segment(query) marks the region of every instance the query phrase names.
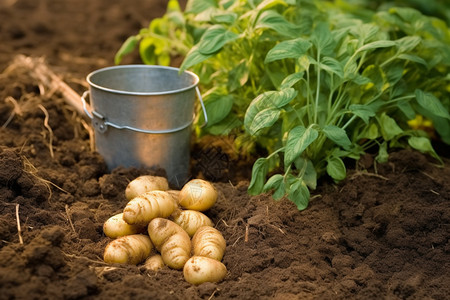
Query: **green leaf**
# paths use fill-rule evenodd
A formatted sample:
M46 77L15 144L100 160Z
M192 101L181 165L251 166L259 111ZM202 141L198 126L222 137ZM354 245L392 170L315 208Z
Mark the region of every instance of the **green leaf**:
M277 108L267 108L258 112L255 117L254 117L248 130L250 134L255 135L262 129L269 127L271 127L278 119L280 115L280 110Z
M204 127L205 132L209 133L213 135L228 135L234 129L242 126L242 122L237 116L232 113L230 113L221 121L220 122L210 126L208 125L205 129ZM202 125L203 123L198 122Z
M331 32L329 28L329 24L325 22L320 22L314 29L314 30L311 36L311 41L316 47L323 55L330 55L332 54L335 47L335 41Z
M378 128L376 124L374 123L373 123L368 127L366 127L363 131L358 137L360 139L365 139L374 140L380 136Z
M229 94L225 95L218 93L210 93L203 98L208 118L208 127L218 123L224 119L230 112L232 108L233 104L233 96ZM199 123L203 124L204 120L203 114L200 115Z
M423 153L427 153L434 157L435 158L442 164L444 164L442 160L439 156L435 151L429 139L425 137L419 137L413 136L408 139L408 144L413 148Z
M237 39L239 35L226 29L223 25L214 25L207 29L207 31L203 35L198 45L198 50L201 54L206 55L213 54L217 52L226 44Z
M422 58L416 55L408 54L405 53L398 55L397 58L418 63L424 65L422 66L428 67L428 62L426 61Z
M236 13L230 12L220 12L222 13L217 13L212 15L212 21L216 23L232 24L236 21L237 17L238 17Z
M284 80L283 80L280 87L281 89L285 89L289 88L293 86L298 82L304 77L304 72L299 72L288 75Z
M265 59L264 63L268 63L274 61L289 58L298 58L305 54L312 45L310 42L302 38L298 38L296 39L283 41L279 43L268 52Z
M349 149L350 145L351 147L351 142L347 135L346 131L343 129L339 127L332 125L327 125L322 130L326 137L328 138L338 145L345 149Z
M288 88L280 91L269 91L259 95L251 102L246 112L244 120L244 124L246 128L251 134L257 133L251 129L260 127L258 122L260 122L259 117L257 121L255 121L255 118L259 112L269 109L266 113L270 115L281 108L287 104L294 99L298 92L292 88ZM271 113L270 109L274 109ZM252 125L255 122L257 124Z
M417 101L421 107L433 114L440 117L445 118L450 120L450 116L449 112L442 104L439 99L434 96L433 94L425 92L419 89L416 89L415 93Z
M230 92L232 92L241 87L247 82L249 75L249 70L248 61L244 59L237 66L230 70L230 71L228 75L228 88Z
M376 49L381 48L391 47L396 45L396 42L391 40L378 40L380 41L375 41L367 44L357 49L356 53L362 52L364 51Z
M308 188L304 182L300 179L298 179L289 187L288 194L288 199L294 203L297 206L298 210L302 210L306 209L309 203L310 195L309 189Z
M122 62L123 57L130 53L135 49L138 44L140 39L136 36L131 36L126 39L126 40L121 46L115 56L114 60L115 64L120 64L121 60Z
M375 158L378 163L384 163L388 162L388 159L389 155L387 149L387 142L385 141L379 145L379 150L377 155L376 158Z
M257 159L253 166L252 170L252 174L251 181L249 185L248 190L249 194L253 195L257 195L261 193L263 191L265 179L268 171L268 160L265 158L260 158L258 159Z
M356 115L362 119L367 125L369 121L369 118L375 116L375 112L372 107L371 107L367 105L355 104L353 104L349 106L350 111L355 115Z
M199 51L198 46L194 46L188 53L183 61L183 62L180 67L180 72L182 72L193 66L198 64L202 62L211 57L212 57L212 53L211 55L207 55L203 54Z
M311 189L316 189L317 185L317 173L311 160L303 157L298 157L294 162L296 168L299 172L299 177L301 177L307 186Z
M417 36L406 36L396 41L397 43L398 51L401 53L412 51L422 40L423 39Z
M296 30L295 25L289 22L280 14L273 10L269 10L262 12L256 23L255 29L271 29L275 31L281 35L291 37L296 37Z
M403 132L403 130L399 127L394 119L390 117L385 113L384 113L379 117L379 122L381 129L382 134L384 139L388 141L392 139Z
M256 10L260 11L271 8L277 5L280 5L287 6L285 1L281 0L263 0L256 8Z
M326 171L327 169L327 174L335 180L338 181L345 179L346 175L346 168L344 162L338 157L336 157L332 156L327 159L327 164Z
M343 78L344 76L344 68L342 64L342 63L331 57L324 57L320 62L319 66L330 74L334 74L338 76L339 78Z
M284 160L285 166L289 166L296 158L300 156L307 147L316 140L318 136L318 132L314 128L310 126L311 127L306 128L302 126L297 126L290 130L288 134L287 142L286 143L285 156Z
M218 7L217 2L217 0L188 0L186 6L186 11L187 13L198 14L210 8L214 8Z
M146 37L141 40L141 41L139 45L139 52L141 60L146 64L151 65L157 64L157 56L155 53L156 48L154 43L155 39L151 37Z
M276 174L269 178L269 179L264 186L263 191L266 192L270 190L274 190L274 192L272 196L275 200L279 200L280 199L284 196L286 191L285 190L284 176L280 174Z

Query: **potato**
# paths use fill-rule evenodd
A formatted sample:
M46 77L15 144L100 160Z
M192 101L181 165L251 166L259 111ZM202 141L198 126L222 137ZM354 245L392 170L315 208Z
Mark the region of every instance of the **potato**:
M201 226L194 235L192 239L193 255L196 256L202 256L207 257L221 261L223 257L226 247L226 242L219 230L209 226Z
M147 192L157 190L165 191L169 189L169 185L167 179L159 176L144 175L136 178L129 183L126 188L125 193L127 200L131 200L131 199Z
M123 211L123 220L129 224L134 224L147 225L153 219L157 217L169 217L175 210L178 206L172 196L170 196L167 192L163 191L151 191L143 194L134 198L128 202Z
M156 254L147 258L145 262L144 263L144 268L148 270L156 271L163 268L165 265L160 254Z
M104 261L107 263L120 263L136 265L141 262L145 260L150 254L153 248L150 238L146 235L138 234L133 235L123 236L112 241L105 247L104 254Z
M178 225L172 221L162 218L155 218L148 224L148 232L151 240L155 247L160 253L165 264L171 268L176 269L182 269L186 261L190 258L191 250L191 242L187 233Z
M179 196L179 204L183 207L187 209L195 210L200 211L204 211L212 207L215 203L217 199L218 194L214 186L210 182L200 179L193 179L186 183L181 190Z
M204 226L213 226L213 224L209 217L201 212L193 210L176 210L171 217L174 222L182 227L188 234L191 238L193 236L199 227Z
M211 258L200 256L192 256L185 264L183 270L183 274L186 281L192 284L197 285L206 282L218 282L224 279L227 273L226 266L221 262Z
M141 233L144 233L146 230L146 226L138 225L131 225L127 223L123 220L123 213L119 213L109 218L103 225L103 231L105 234L107 236L114 239L123 236Z
M179 197L180 191L178 190L167 190L168 193L173 197L177 204L179 204Z

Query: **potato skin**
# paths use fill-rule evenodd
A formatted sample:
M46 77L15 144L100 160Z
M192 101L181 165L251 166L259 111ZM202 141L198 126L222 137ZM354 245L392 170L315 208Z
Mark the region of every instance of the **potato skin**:
M146 230L146 226L135 225L131 225L127 223L123 220L123 213L120 213L110 217L103 225L103 231L105 235L109 237L114 239L123 236L141 233L144 233Z
M176 203L172 196L164 191L151 191L143 194L134 198L128 202L123 211L123 218L126 223L131 224L138 224L147 226L149 222L153 219L157 217L169 217L174 211L177 207Z
M186 281L192 284L197 285L206 282L219 282L224 279L227 273L226 266L221 262L211 258L199 256L192 256L185 264L183 270L183 274Z
M205 180L199 179L193 179L186 183L181 190L179 196L179 204L186 209L188 209L200 211L204 211L212 207L215 203L217 199L218 195L217 191L213 185L209 182Z
M166 265L173 269L182 269L186 261L190 258L191 250L191 241L188 234L178 225L172 221L164 218L155 218L148 224L148 232L151 240L155 247L161 254L163 260Z
M210 226L201 226L194 235L192 239L193 253L194 256L202 256L207 257L221 261L223 257L226 247L226 242L220 231Z
M128 201L132 199L147 192L157 190L165 191L169 189L169 185L167 179L163 177L159 176L144 175L136 178L130 182L127 186L125 190L125 195Z
M162 269L165 265L160 254L156 254L147 258L144 263L144 268L148 270L157 271L160 269Z
M119 263L135 265L145 260L150 254L152 250L153 246L150 239L147 235L136 234L134 235L122 236L112 241L105 247L104 254L104 261L107 263Z
M173 197L177 204L179 204L179 199L180 191L178 190L167 190L167 194L168 193Z
M174 222L182 227L188 234L191 238L194 235L198 228L202 226L213 226L213 223L210 218L201 212L193 210L176 210L171 217Z

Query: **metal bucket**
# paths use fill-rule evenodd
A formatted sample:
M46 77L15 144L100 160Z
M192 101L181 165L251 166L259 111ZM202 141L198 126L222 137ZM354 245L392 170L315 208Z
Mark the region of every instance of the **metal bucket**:
M100 69L91 73L86 77L90 88L82 96L83 107L86 114L92 119L92 123L95 130L95 143L97 151L101 154L110 170L120 166L129 167L164 168L170 183L178 187L183 185L189 177L190 143L191 127L194 117L196 94L199 99L207 121L205 109L198 87L199 78L196 74L186 71L180 74L179 69L170 67L143 65L123 65ZM90 93L91 111L87 108L86 99Z

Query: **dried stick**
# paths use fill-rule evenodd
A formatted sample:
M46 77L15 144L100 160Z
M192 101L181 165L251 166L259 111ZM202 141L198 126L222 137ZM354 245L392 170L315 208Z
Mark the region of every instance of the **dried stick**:
M17 225L19 240L20 244L23 244L23 239L21 233L22 232L20 223L19 214L19 204L16 204L16 215Z
M49 116L48 112L45 108L45 107L40 104L38 106L43 112L45 116L44 123L44 125L49 132L49 147L50 153L52 158L54 158L53 145L52 146L53 138L53 133L52 129L49 125L48 120L49 122Z
M76 232L72 221L71 218L68 205L66 203L65 207L65 211L67 215L68 221L69 219L69 223L73 232L76 234Z
M66 102L76 110L82 116L86 117L81 100L81 97L69 86L54 73L45 63L44 58L35 58L27 57L23 55L18 55L15 59L15 64L22 66L26 68L30 71L30 75L37 80L45 85L48 89L53 90L59 91L63 96ZM87 108L90 112L90 106L87 103Z

